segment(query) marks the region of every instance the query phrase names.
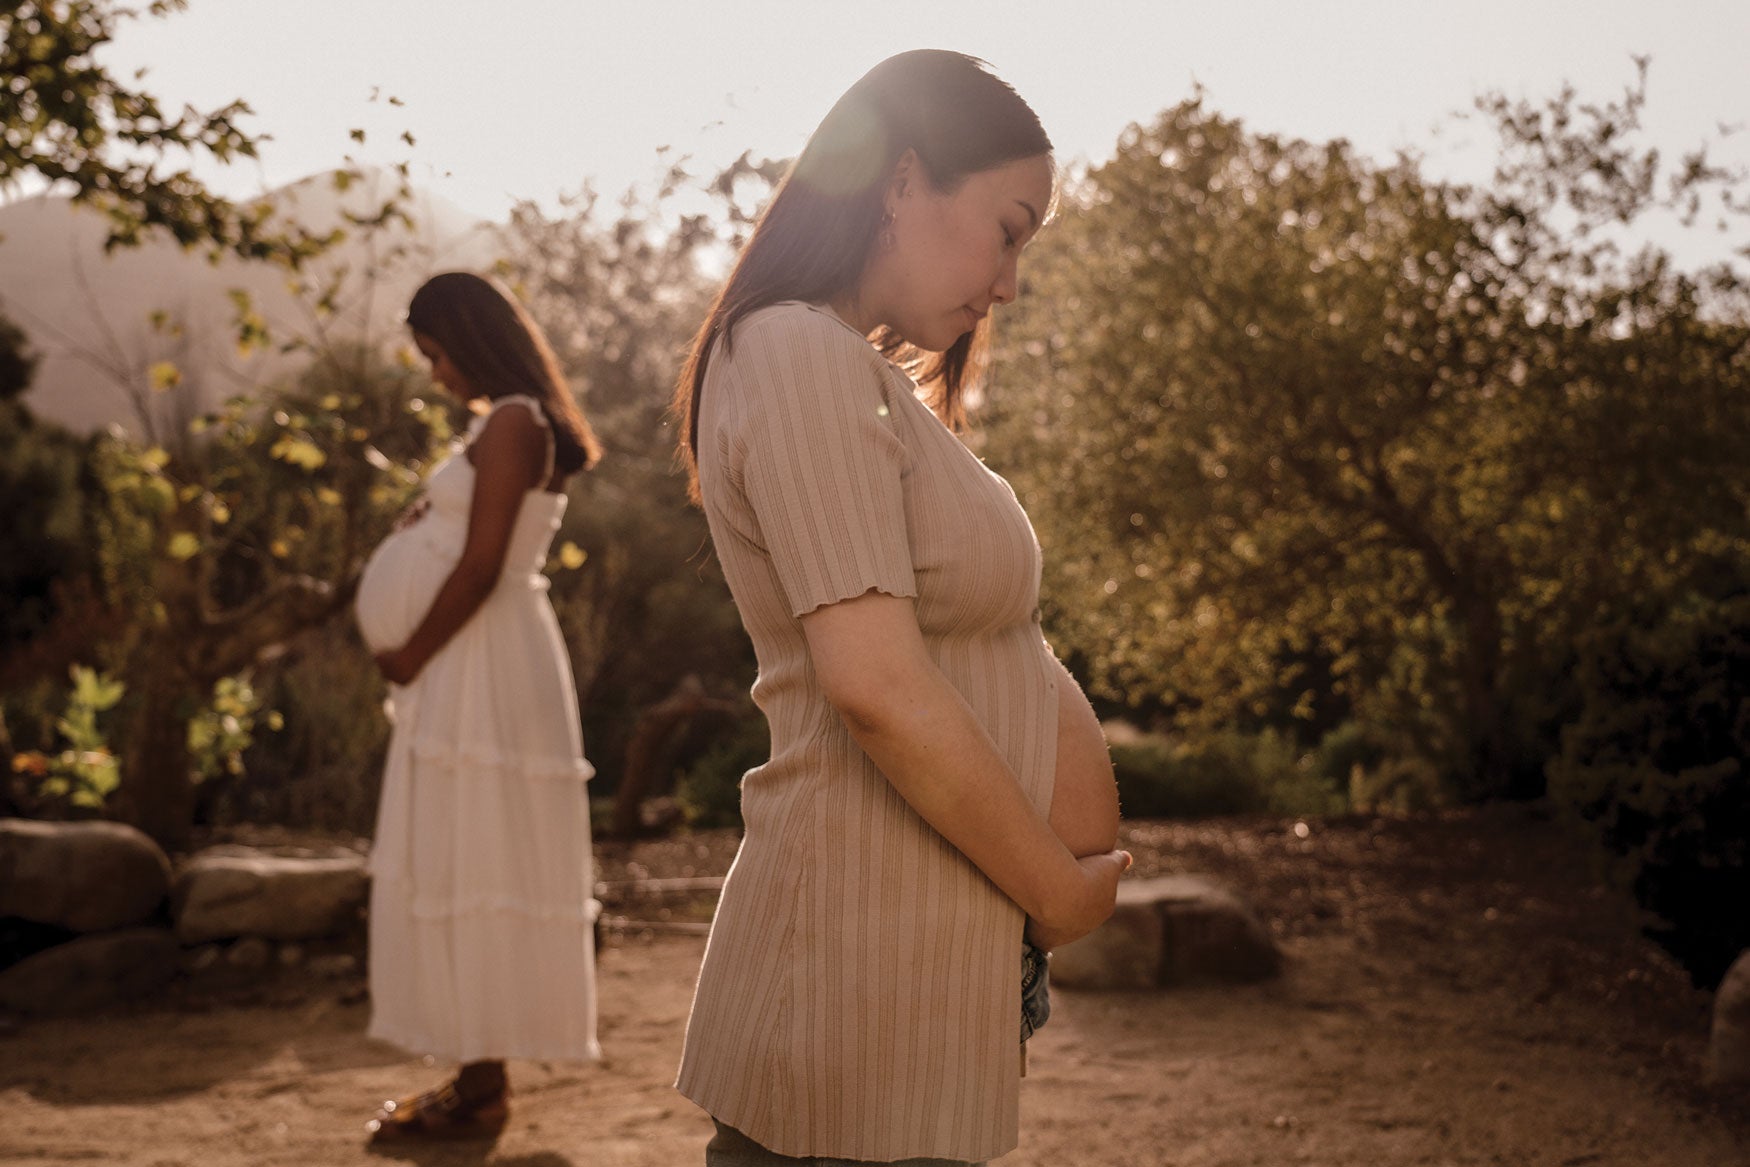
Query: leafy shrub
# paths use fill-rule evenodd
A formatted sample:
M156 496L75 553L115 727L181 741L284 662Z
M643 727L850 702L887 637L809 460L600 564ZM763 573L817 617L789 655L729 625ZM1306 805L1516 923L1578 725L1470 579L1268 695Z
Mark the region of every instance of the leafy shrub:
M741 826L740 783L746 772L766 762L770 753L769 732L762 716L744 720L696 759L677 779L675 795L691 826L704 828Z
M1713 986L1750 939L1750 787L1745 770L1750 747L1750 594L1721 601L1692 600L1659 619L1620 626L1595 637L1579 671L1586 703L1563 735L1562 753L1547 767L1551 797L1592 827L1614 858L1617 873L1662 923L1655 933L1687 967L1698 985Z
M1447 804L1455 784L1450 773L1444 773L1429 756L1425 744L1411 740L1412 735L1390 732L1371 722L1355 720L1342 723L1324 737L1309 760L1311 787L1334 792L1349 809L1401 814L1438 808Z
M237 776L243 774L243 753L253 742L261 703L247 675L222 678L215 686L211 705L195 714L188 723L187 737L189 754L201 782L225 775ZM279 711L269 711L261 720L270 729L278 731L284 723Z
M1362 721L1345 721L1333 729L1320 741L1311 763L1315 773L1334 790L1348 790L1357 776L1379 768L1389 755L1390 751L1380 731Z
M62 747L48 752L28 751L17 753L12 760L14 771L36 780L34 793L44 809L58 808L78 812L100 812L119 783L119 763L109 744L108 733L98 720L120 702L125 688L119 681L90 667L76 666L70 672L72 687L66 699L65 712L54 724Z
M245 772L232 783L214 813L219 821L248 821L315 830L339 830L367 836L373 827L390 727L383 710L384 685L371 657L344 618L306 633L293 652L259 682L261 694L282 716L280 732L258 740L245 752Z
M0 647L9 655L40 633L51 621L58 606L55 593L68 580L88 570L91 554L85 540L83 504L78 485L84 443L63 429L35 418L18 402L5 400L0 392L0 510L7 518L0 532L0 608ZM6 362L8 324L0 317L0 366Z
M1192 818L1229 814L1268 813L1288 815L1336 813L1346 805L1342 787L1332 784L1286 735L1268 729L1253 735L1227 731L1178 743L1153 734L1111 746L1122 810L1126 818Z

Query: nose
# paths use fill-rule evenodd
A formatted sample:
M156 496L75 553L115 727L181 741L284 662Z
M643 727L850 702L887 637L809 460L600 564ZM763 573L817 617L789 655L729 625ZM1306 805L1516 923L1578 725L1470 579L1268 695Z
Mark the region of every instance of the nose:
M994 303L1004 304L1012 302L1018 294L1018 257L1011 255L1003 261L991 290L991 298Z

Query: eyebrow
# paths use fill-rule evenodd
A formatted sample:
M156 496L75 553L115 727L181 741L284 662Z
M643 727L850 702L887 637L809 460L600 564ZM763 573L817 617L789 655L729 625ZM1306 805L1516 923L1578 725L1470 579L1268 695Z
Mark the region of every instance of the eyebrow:
M1024 208L1030 219L1029 230L1036 230L1040 223L1040 217L1038 211L1029 203L1024 200L1016 199L1016 203Z

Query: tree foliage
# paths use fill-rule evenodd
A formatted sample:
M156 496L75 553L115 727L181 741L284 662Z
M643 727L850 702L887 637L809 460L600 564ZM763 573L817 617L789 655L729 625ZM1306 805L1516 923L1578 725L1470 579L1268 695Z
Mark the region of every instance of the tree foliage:
M0 189L13 188L27 176L71 189L74 200L101 210L110 220L109 247L137 244L146 230L164 229L183 245L296 264L319 251L330 240L272 223L268 204L240 205L213 193L187 169L165 167L166 154L206 155L222 163L255 156L259 140L242 125L250 110L239 100L213 111L167 110L157 96L113 76L96 58L124 21L165 15L186 7L186 0L158 0L142 5L106 0L21 0L0 11L0 78Z
M282 650L291 639L324 622L348 604L363 558L411 496L435 440L449 432L442 410L424 407L418 393L424 382L404 366L389 366L372 353L325 354L295 385L232 401L199 421L205 440L176 453L111 436L100 441L92 454L94 527L103 595L112 607L130 613L125 635L100 647L108 666L128 688L121 741L123 811L153 836L176 845L192 825L196 776L188 730L225 682Z
M605 448L601 466L577 479L559 540L574 542L588 557L578 570L556 572L551 594L572 653L592 758L606 762L610 781L639 710L665 698L685 676L697 676L712 693L743 692L751 675L751 653L710 551L704 517L689 504L674 463L674 442L667 409L675 371L713 289L700 264L720 243L719 228L703 216L671 217L671 198L687 176L676 166L653 197L622 201L611 213L588 192L555 217L524 204L512 217L509 273L547 332ZM762 172L741 164L736 174Z
M1279 721L1325 727L1352 713L1391 728L1401 748L1436 760L1464 795L1537 792L1556 727L1578 698L1564 681L1579 633L1630 597L1663 593L1698 544L1743 537L1750 492L1738 464L1750 441L1750 318L1744 285L1729 266L1688 276L1655 249L1623 255L1619 228L1660 205L1732 207L1733 178L1694 158L1662 189L1658 158L1632 147L1640 89L1611 104L1581 105L1570 92L1541 108L1483 102L1503 141L1497 182L1480 190L1430 180L1412 157L1377 165L1340 142L1318 145L1261 135L1191 99L1123 137L1116 155L1068 192L1061 222L1040 238L990 394L990 453L1017 482L1047 548L1049 622L1107 694L1202 726Z
M1750 557L1742 545L1718 559L1671 604L1645 603L1596 629L1583 642L1577 679L1583 701L1563 733L1560 754L1549 765L1551 795L1591 825L1613 859L1612 866L1658 919L1657 931L1701 986L1714 987L1750 941L1750 919L1741 909L1750 897L1750 679Z
M0 613L0 649L10 653L42 630L50 619L57 582L77 574L87 559L78 484L84 444L73 436L35 418L20 400L37 363L19 329L0 317L0 512L6 515L4 534L0 536L0 595L6 598ZM0 686L10 669L0 669Z

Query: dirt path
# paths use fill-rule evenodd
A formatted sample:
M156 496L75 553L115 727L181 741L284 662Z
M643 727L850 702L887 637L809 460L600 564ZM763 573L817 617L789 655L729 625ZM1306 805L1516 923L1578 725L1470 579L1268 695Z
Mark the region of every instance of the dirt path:
M1140 824L1129 831L1142 871L1206 870L1231 881L1267 915L1291 959L1288 974L1267 986L1141 996L1058 993L1053 1021L1036 1039L1022 1101L1022 1143L1002 1167L1127 1164L1220 1167L1498 1164L1507 1167L1726 1167L1750 1164L1750 1110L1693 1086L1705 1039L1706 998L1635 932L1628 911L1585 876L1579 852L1554 829L1519 811L1480 817L1312 824L1303 840L1290 823ZM516 1113L496 1146L370 1153L360 1124L376 1100L437 1079L440 1073L362 1036L368 1010L354 984L286 982L255 1003L183 1001L178 1007L88 1019L35 1021L0 1039L0 1163L226 1167L231 1164L493 1164L499 1167L666 1167L699 1163L709 1121L669 1088L702 941L625 933L601 960L603 1063L585 1068L516 1063ZM721 868L733 841L713 836L607 852L604 875L702 873Z

